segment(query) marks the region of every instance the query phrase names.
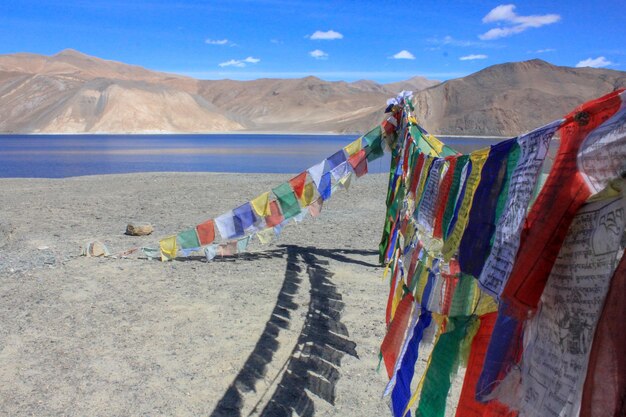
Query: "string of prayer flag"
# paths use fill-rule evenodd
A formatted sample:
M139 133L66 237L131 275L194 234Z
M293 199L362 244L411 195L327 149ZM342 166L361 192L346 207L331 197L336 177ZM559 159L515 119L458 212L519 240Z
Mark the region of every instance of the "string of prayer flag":
M604 299L624 251L626 211L626 187L618 177L626 177L626 93L618 91L584 105L562 119L525 134L463 156L418 126L408 94L391 99L381 133L381 147L385 144L392 150L383 234L379 248L389 286L385 321L388 327L380 350L390 381L384 393L394 392L390 404L395 417L407 415L416 404L418 416L444 416L451 380L461 364L467 364L457 416L516 416L577 415L590 402L602 398L588 369L589 351L603 352L604 362L618 367L621 362L601 347L611 338L594 337L604 304ZM414 316L432 314L435 343L425 373L413 393L407 393L417 352ZM560 139L557 157L537 198L533 201L551 141L557 135ZM607 390L606 402L612 416L622 407L613 390Z
M162 261L172 260L179 256L188 256L195 252L202 252L209 261L218 255L229 256L246 251L252 235L256 235L261 244L266 244L278 236L289 219L300 224L309 214L316 218L321 212L323 203L339 190L348 190L353 176L360 177L367 173L367 161L382 156L384 149L379 125L371 131L336 152L327 158L304 171L282 184L221 215L186 230L179 232L176 236L163 239L159 244L159 248L139 248L150 260L160 256ZM223 242L216 244L216 229Z
M625 337L611 321L624 315L624 251L626 223L626 96L622 89L582 105L562 119L528 133L464 155L451 148L418 125L409 91L389 100L384 121L373 130L292 179L218 217L159 241L159 251L141 248L149 258L160 252L163 262L200 248L208 260L245 252L254 233L263 245L278 237L285 225L319 215L325 202L339 190L349 188L353 173L357 178L367 173L367 164L389 150L391 154L383 231L378 254L389 283L385 316L387 331L380 348L380 357L390 380L386 389L394 416L408 416L413 408L419 417L444 416L453 377L464 379L456 416L474 416L619 415L624 412L625 360L608 346L613 344L623 351ZM433 342L426 369L415 389L412 384L420 346ZM559 138L557 154L543 187L541 177L550 145ZM602 389L603 374L612 375L616 389ZM215 243L215 228L226 242ZM457 372L462 365L467 367L465 374Z

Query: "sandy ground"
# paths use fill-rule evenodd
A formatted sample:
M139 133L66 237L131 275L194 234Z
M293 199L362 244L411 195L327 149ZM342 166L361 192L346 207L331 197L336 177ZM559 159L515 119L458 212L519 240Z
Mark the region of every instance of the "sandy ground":
M289 175L170 173L96 176L57 180L0 178L0 416L237 416L260 415L341 416L345 415L390 416L387 401L380 398L387 381L384 371L377 373L378 347L384 335L384 311L388 285L383 282L376 251L383 222L386 175L369 175L353 183L350 191L335 194L320 217L286 227L280 239L265 247L254 241L248 254L207 263L200 258L164 263L133 257L125 260L78 257L80 245L97 238L114 251L157 242L159 238L217 216L288 179ZM141 238L123 235L128 221L147 221L155 225L155 235ZM417 367L424 367L423 355Z

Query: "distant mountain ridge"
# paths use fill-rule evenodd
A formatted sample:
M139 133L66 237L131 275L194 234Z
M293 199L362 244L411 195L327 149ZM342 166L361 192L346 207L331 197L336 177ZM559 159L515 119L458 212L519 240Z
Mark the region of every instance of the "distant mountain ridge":
M465 77L451 80L418 92L414 96L417 117L429 131L441 134L474 135L516 135L540 126L560 118L584 102L599 97L617 89L626 87L626 72L606 69L584 68L576 68L557 66L538 59L527 61L501 64L492 66Z
M418 77L395 83L381 84L368 80L352 82L328 82L315 77L296 79L260 79L251 81L203 80L148 70L141 67L89 56L73 50L65 50L52 56L22 53L0 56L0 133L197 133L227 131L318 132L365 132L381 120L386 100L402 90L414 90L417 116L426 129L434 133L447 134L510 135L528 130L559 117L580 103L626 85L626 72L601 69L557 67L539 60L496 65L463 78L441 82Z

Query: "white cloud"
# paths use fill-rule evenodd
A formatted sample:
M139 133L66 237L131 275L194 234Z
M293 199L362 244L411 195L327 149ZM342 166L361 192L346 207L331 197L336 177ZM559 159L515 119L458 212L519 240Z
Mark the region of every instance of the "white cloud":
M491 40L506 37L523 32L523 31L527 29L520 26L512 26L514 27L496 28L492 29L481 35L478 37L483 40Z
M261 59L250 57L248 57L242 60L236 60L232 59L228 61L217 64L221 67L227 67L231 66L241 68L246 67L247 62L248 63L255 64L261 61L259 60Z
M283 41L282 41L278 39L271 39L270 42L274 44L283 44Z
M609 66L613 64L611 61L607 60L604 56L601 56L597 58L589 58L581 61L576 64L576 67L580 68L581 67L585 67L600 68Z
M406 50L402 50L391 57L391 58L396 59L405 59L414 60L415 58L415 56L410 52Z
M231 60L217 64L221 67L226 67L230 66L239 67L245 67L246 65L245 63L239 60L237 60L231 59Z
M446 36L440 40L440 43L444 45L459 46L463 47L476 46L477 42L465 40L461 40L455 39L452 36L448 35Z
M426 42L430 44L439 46L460 47L468 47L491 48L497 48L501 46L499 44L491 42L485 42L473 40L456 39L449 35L442 37L435 37L427 38ZM433 47L428 50L435 50Z
M469 55L460 57L459 59L462 61L471 60L477 60L484 59L488 58L488 56L483 54L471 54Z
M214 40L210 39L206 39L205 42L206 44L213 45L227 45L231 43L228 39Z
M535 52L538 53L545 53L554 52L557 50L553 48L546 48L544 49L540 49Z
M499 21L510 21L516 17L516 13L514 11L515 5L510 4L508 5L500 5L491 10L482 20L483 23L489 23Z
M309 53L310 56L316 59L320 60L324 60L328 58L328 54L321 50L317 49L310 52Z
M333 30L329 30L325 32L317 30L311 35L308 37L312 40L331 40L342 39L343 35L340 33Z
M536 28L557 22L562 18L557 14L533 15L523 16L516 14L515 9L516 5L511 4L500 5L491 10L482 20L483 23L497 23L504 22L507 26L494 28L479 36L480 40L491 40L510 36L521 33L530 28Z

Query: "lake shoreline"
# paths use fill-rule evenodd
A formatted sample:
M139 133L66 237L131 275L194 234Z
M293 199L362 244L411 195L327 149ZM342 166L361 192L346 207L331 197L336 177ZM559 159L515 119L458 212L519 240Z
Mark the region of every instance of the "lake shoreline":
M60 178L117 173L148 172L209 172L258 173L299 173L329 157L356 139L358 135L271 135L238 134L216 135L140 135L136 136L120 135L37 135L0 137L0 178ZM460 152L465 153L497 143L501 139L462 137L442 137L443 141ZM378 173L389 171L389 153L382 158L369 164L369 171Z
M23 136L27 137L48 136L113 136L135 137L148 136L200 136L223 135L233 135L278 136L361 136L367 133L355 132L295 132L273 131L225 131L221 132L191 132L187 133L183 132L145 132L135 133L131 132L125 133L93 132L81 132L63 133L59 132L47 133L8 133L0 132L0 139L7 137ZM504 140L510 138L509 136L489 135L463 135L441 134L432 134L438 138L458 138L480 140L480 139L493 140Z

